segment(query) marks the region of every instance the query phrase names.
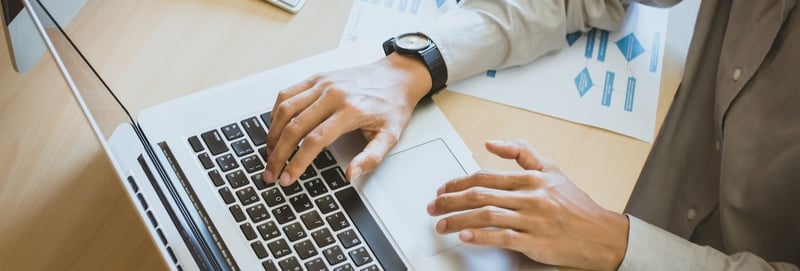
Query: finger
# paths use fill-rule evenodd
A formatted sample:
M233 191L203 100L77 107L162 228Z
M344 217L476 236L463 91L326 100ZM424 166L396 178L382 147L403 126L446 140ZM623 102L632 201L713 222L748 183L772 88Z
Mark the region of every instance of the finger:
M365 173L373 171L380 163L388 153L396 144L398 140L398 136L387 130L382 130L375 135L368 143L362 151L354 157L347 169L346 172L347 179L351 181Z
M484 206L484 207L455 215L439 220L436 226L436 232L443 234L457 232L466 229L477 229L489 227L512 229L522 231L526 224L524 218L516 212L506 209L494 206Z
M525 201L521 200L514 193L504 190L500 190L481 187L473 187L466 190L453 193L447 193L439 195L435 200L428 204L427 208L430 215L436 216L448 213L479 208L487 206L494 206L514 210L521 208L520 204Z
M507 171L486 170L482 170L467 176L456 178L446 183L437 190L437 196L446 193L452 193L466 190L473 187L483 187L504 190L516 190L530 185L526 177L526 173L522 171Z
M533 149L525 142L521 140L507 141L496 141L492 140L485 143L485 146L487 150L505 159L515 159L518 164L524 169L529 170L541 170L544 168L541 159Z
M459 239L467 243L484 246L503 248L518 251L523 251L525 243L529 243L529 238L526 234L510 229L467 229L459 232Z
M332 125L329 123L324 126L320 127L323 122L327 122L332 116L335 109L330 105L333 101L326 99L319 99L296 117L291 120L281 131L274 148L270 151L265 176L270 175L274 178L280 178L282 184L287 185L292 183L298 175L297 171L301 164L295 163L292 167L292 173L287 173L286 177L281 172L284 166L288 166L286 162L291 159L301 139L305 139L311 130L317 129L312 140L321 140L320 136L332 137L331 142L343 132L337 130L344 125ZM273 130L272 133L280 133ZM337 117L335 121L340 120ZM303 167L300 171L306 169Z
M322 91L321 86L315 85L299 93L290 94L294 96L285 99L281 102L276 104L271 115L271 123L270 130L267 137L267 145L268 151L272 151L277 146L277 142L286 126L299 114L302 112L307 111L308 107L317 101L322 95ZM289 93L296 90L290 90L286 92Z
M279 178L279 183L284 186L289 185L298 178L324 148L334 142L337 138L352 129L346 129L352 125L347 123L343 123L343 118L341 114L334 114L315 127L310 133L303 137L302 144L286 166Z

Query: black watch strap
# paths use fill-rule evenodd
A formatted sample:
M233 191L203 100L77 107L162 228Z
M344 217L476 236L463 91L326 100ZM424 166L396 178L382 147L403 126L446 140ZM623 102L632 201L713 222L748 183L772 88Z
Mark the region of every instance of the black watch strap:
M428 47L415 51L411 51L397 50L396 45L397 37L392 37L382 44L386 56L396 51L400 54L417 57L424 63L430 74L432 82L432 87L424 97L429 97L446 87L448 75L446 65L442 56L436 44L431 40L430 44ZM413 33L420 35L425 35L420 33Z

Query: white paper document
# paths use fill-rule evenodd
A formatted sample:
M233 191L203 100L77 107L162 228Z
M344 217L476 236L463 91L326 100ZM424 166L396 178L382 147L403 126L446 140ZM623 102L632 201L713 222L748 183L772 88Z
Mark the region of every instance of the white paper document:
M458 92L575 122L610 130L648 142L653 142L656 115L668 18L668 10L633 4L628 8L624 24L619 31L611 32L595 29L585 33L578 32L566 35L565 40L567 47L552 55L545 56L529 64L498 71L490 71L451 85L447 88Z
M367 41L379 46L384 41L391 37L402 33L419 31L422 25L432 22L438 14L456 5L454 0L354 0L348 19L339 44L340 48L357 42L361 43Z

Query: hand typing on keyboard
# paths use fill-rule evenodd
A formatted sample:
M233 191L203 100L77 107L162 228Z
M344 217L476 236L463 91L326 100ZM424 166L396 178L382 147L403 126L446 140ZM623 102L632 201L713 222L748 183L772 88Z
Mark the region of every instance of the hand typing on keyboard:
M268 182L278 181L283 187L292 184L304 171L321 150L346 133L360 128L368 143L364 150L355 156L346 170L346 179L351 180L374 169L398 140L410 117L415 106L431 87L431 78L422 61L393 54L376 62L358 67L316 75L298 84L280 92L273 108L270 129L267 139L268 159L263 178ZM300 146L292 156L298 143Z

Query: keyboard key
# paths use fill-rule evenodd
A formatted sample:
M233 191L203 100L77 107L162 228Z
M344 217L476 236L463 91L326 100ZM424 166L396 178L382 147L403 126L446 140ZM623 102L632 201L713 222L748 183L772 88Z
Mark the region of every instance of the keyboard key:
M327 217L326 218L326 219L331 227L334 231L338 231L345 228L351 226L345 217L345 216L342 212L338 212L336 213L331 215Z
M247 212L249 216L254 223L258 223L267 219L270 217L266 208L263 204L260 204L247 208Z
M373 264L374 265L371 265L367 267L360 270L361 271L379 271L379 267L378 269L377 265Z
M233 195L228 187L223 187L219 189L219 192L223 200L226 204L230 204L236 201Z
M280 236L280 231L279 233L278 228L273 221L269 221L265 223L258 226L257 227L258 232L260 233L263 239L263 240L268 241L276 237Z
M217 155L228 151L228 148L217 130L213 130L201 134L201 137L208 147L212 155Z
M312 230L324 225L324 223L321 218L317 211L312 211L307 213L300 216L303 223L306 227L308 230Z
M217 170L213 170L207 173L212 182L215 186L220 186L224 185L224 181L222 177L218 171Z
M245 175L241 170L239 170L226 174L226 177L231 187L235 189L243 186L247 184L248 180Z
M216 158L216 161L220 168L223 172L227 172L236 168L239 166L237 162L234 157L230 154L227 154Z
M201 164L205 169L209 169L213 167L214 167L214 165L211 159L208 154L209 153L204 152L197 155L198 159L201 163Z
M308 197L308 195L304 194L300 194L289 199L290 203L297 213L301 213L312 208L313 208L313 206Z
M311 165L309 165L300 177L301 180L307 180L317 175L317 173Z
M371 215L353 187L351 186L334 193L337 199L345 210L357 228L364 239L367 240L368 244L376 258L380 259L381 264L387 271L396 270L407 270L407 268L395 251L384 234L379 227L373 216Z
M348 262L347 264L334 268L334 271L353 271L352 267Z
M228 140L233 140L235 139L243 136L243 133L237 123L233 123L222 127L221 129L223 133Z
M246 187L246 188L239 190L236 192L237 196L242 204L242 205L247 206L254 203L259 201L259 198L255 191L252 187Z
M347 185L349 183L344 179L344 175L339 167L334 167L321 172L323 178L330 188L332 190L336 190Z
M303 260L313 256L316 256L318 253L316 249L313 245L309 240L304 240L294 245L294 248L298 255Z
M279 266L280 265L282 270L287 271L303 271L300 265L295 257L291 257L286 259L279 262Z
M267 148L266 147L262 147L258 149L258 151L260 155L265 162L269 160L268 159Z
M278 259L291 253L291 252L288 245L284 239L282 238L279 239L269 243L267 245L270 251L275 258Z
M330 265L335 265L342 262L343 261L345 261L345 257L340 247L338 246L333 246L324 250L323 249L323 254L327 261Z
M267 260L263 262L262 263L262 267L263 267L265 271L279 271L272 260Z
M236 205L232 205L234 206L229 207L229 209L236 222L240 222L245 220L245 216L240 206Z
M259 158L255 155L251 155L251 156L245 158L241 160L241 162L248 174L249 173L255 173L253 172L264 170L264 165Z
M285 200L283 196L277 187L276 188L272 188L262 193L262 195L268 206L273 207L285 202Z
M251 180L252 182L258 190L263 190L270 186L274 185L274 183L267 184L263 179L263 176L260 172L259 174L255 174L251 176Z
M260 123L256 117L252 117L241 122L242 125L252 141L257 147L266 143L267 134L265 130Z
M283 230L290 242L293 242L303 238L306 237L306 234L299 222L294 222L296 223L293 223L283 227Z
M290 196L300 192L302 192L302 186L298 183L300 182L295 182L288 186L282 186L282 189L286 195L286 196Z
M361 243L360 239L358 237L355 232L351 229L338 234L337 235L339 241L343 244L346 249L350 248Z
M316 198L315 202L324 215L325 214L326 214L339 209L339 207L335 201L334 200L332 196L328 195L325 196L317 199Z
M252 240L256 238L257 237L255 232L253 229L253 228L250 223L245 223L240 225L240 229L241 229L244 235L247 239L248 240Z
M335 241L331 233L327 228L322 228L324 229L321 229L311 233L311 235L317 245L321 248L334 243Z
M357 266L361 266L368 263L372 261L372 259L369 254L363 246L359 248L349 252L350 257Z
M284 224L297 218L296 217L295 215L288 205L283 205L272 210L273 213L276 218L280 224Z
M327 192L328 190L323 183L322 179L316 178L312 180L305 183L304 184L304 185L306 189L312 197L316 197Z
M328 270L321 258L317 258L312 260L305 263L306 270L313 271L326 271Z
M196 152L200 152L200 151L204 150L204 148L199 139L197 136L193 136L188 139L188 142L193 150Z
M314 160L313 163L316 167L318 169L323 169L328 167L337 163L333 156L328 150L325 150L319 154Z
M241 139L231 143L231 146L237 156L240 157L254 152L254 150L246 139Z
M256 241L251 243L251 247L254 251L257 257L260 259L266 258L268 255L268 254L262 243L260 241Z
M267 128L271 127L271 112L267 112L260 115L261 118L264 123L266 124Z

